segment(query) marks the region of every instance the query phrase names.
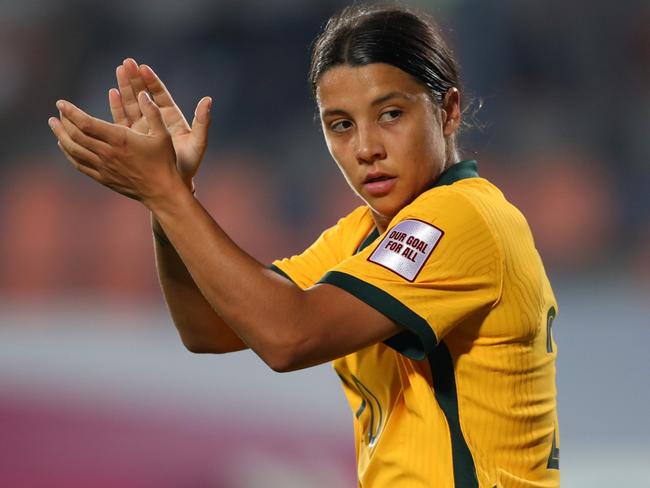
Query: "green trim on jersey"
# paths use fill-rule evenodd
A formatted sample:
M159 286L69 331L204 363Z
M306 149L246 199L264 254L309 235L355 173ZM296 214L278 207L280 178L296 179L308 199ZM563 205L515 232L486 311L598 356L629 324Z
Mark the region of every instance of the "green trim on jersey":
M377 228L375 227L374 227L372 232L367 236L357 249L355 254L356 254L362 251L378 238L380 234Z
M271 264L268 268L269 269L280 275L295 284L294 280L286 273L275 265Z
M411 359L418 360L424 359L430 352L434 350L437 343L437 339L433 330L428 324L425 319L417 314L391 295L377 287L348 274L335 271L327 272L319 282L336 286L346 291L377 310L395 322L409 329L398 334L385 341L388 346L392 347Z
M477 162L474 160L464 160L453 165L443 172L430 188L434 188L439 186L450 185L457 181L468 178L479 177L477 166Z
M433 388L436 399L446 418L449 428L451 442L454 479L454 487L459 488L479 488L473 458L463 435L460 425L458 407L458 399L455 378L453 360L445 343L441 342L428 356L433 382Z

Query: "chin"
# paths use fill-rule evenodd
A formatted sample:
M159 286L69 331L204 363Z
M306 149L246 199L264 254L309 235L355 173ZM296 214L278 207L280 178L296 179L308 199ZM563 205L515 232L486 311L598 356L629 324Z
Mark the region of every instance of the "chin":
M408 204L408 202L402 202L401 200L397 200L389 196L378 198L364 199L366 203L374 213L390 221L398 212Z

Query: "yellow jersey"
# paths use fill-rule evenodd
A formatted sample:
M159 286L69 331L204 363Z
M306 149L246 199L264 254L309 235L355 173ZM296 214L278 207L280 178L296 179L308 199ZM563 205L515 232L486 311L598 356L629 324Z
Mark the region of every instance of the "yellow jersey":
M399 212L380 236L368 207L359 207L326 231L303 254L275 262L271 267L304 289L321 282L342 288L404 327L404 331L387 340L333 361L354 416L359 486L372 488L405 487L476 487L549 488L559 486L559 438L556 408L555 363L557 351L550 329L558 307L525 218L494 185L477 175L476 161L463 161L446 170L431 187Z

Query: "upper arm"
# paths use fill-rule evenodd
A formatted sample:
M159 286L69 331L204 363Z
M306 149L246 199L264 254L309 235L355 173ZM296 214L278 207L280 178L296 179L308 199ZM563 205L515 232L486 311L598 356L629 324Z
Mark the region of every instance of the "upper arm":
M296 323L292 329L296 331L288 341L287 353L280 355L280 364L275 364L274 369L284 371L299 369L329 361L390 337L401 330L396 323L362 300L340 288L326 284L317 284L320 278L354 253L373 228L373 221L367 217L367 208L360 207L326 231L302 254L274 262L271 269L290 281L303 291L299 294Z
M317 284L303 292L301 310L302 334L298 334L290 352L284 356L285 362L273 369L284 371L300 369L333 360L389 338L401 332L403 328L390 318L358 297L338 287L327 284Z
M300 254L287 258L274 261L270 268L287 278L303 289L311 287L329 270L354 253L356 249L358 237L365 237L364 229L370 226L371 219L364 220L364 216L368 211L363 207L359 207L349 215L339 220L337 224L324 231L313 244Z

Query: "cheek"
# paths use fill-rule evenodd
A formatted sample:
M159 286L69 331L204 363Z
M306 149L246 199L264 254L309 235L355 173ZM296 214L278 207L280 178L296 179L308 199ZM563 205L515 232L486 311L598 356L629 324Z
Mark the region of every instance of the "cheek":
M426 169L427 173L432 173L433 178L437 176L445 165L446 152L445 148L446 144L443 136L440 127L432 123L422 132L421 136L418 140L418 147L419 159L423 164L423 169Z
M350 161L349 151L347 149L347 145L342 141L326 138L326 143L330 154L345 178L352 187L351 179L350 179L353 166Z
M395 155L406 165L412 170L411 172L415 178L435 178L444 164L445 154L444 145L444 141L440 141L438 135L434 129L430 127L424 127L411 131L394 144Z
M340 145L328 140L327 145L329 152L331 156L342 171L344 168L344 159L343 152Z

